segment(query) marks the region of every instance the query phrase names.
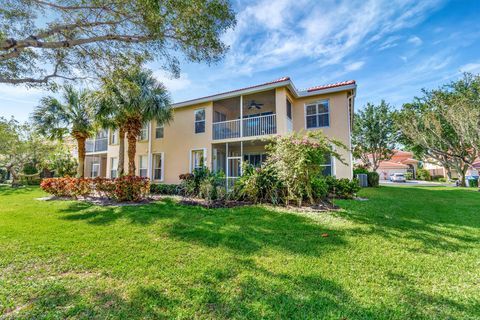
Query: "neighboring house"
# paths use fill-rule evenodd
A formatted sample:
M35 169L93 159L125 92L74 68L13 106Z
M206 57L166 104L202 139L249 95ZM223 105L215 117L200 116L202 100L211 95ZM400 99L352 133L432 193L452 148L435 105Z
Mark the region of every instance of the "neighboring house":
M430 175L433 177L443 177L448 178L447 170L440 164L436 160L432 159L428 159L423 162L423 168L429 171ZM473 178L478 178L480 170L480 159L477 159L470 168L466 171L466 178L472 177ZM451 179L458 179L458 174L455 169L451 169Z
M381 180L388 180L391 174L396 173L404 173L411 172L415 178L419 161L412 158L414 157L412 152L397 150L393 150L394 153L390 160L385 161L381 161L377 170L376 170Z
M174 119L169 125L159 126L153 121L145 125L137 144L136 166L138 175L148 177L155 182L179 183L179 174L193 171L197 167L206 166L215 171L221 170L227 175L227 180L232 181L241 175L241 163L245 160L258 167L265 159L265 138L269 136L303 130L322 130L326 136L339 140L350 149L351 141L351 129L356 87L355 81L350 81L314 87L301 91L296 89L289 77L285 77L271 82L173 104L174 112ZM99 132L95 138L88 141L87 147L86 176L94 177L98 176L115 177L118 163L118 132L104 130ZM350 150L338 150L346 164L330 157L325 165L324 173L342 178L352 178L352 159ZM128 161L125 155L125 167Z

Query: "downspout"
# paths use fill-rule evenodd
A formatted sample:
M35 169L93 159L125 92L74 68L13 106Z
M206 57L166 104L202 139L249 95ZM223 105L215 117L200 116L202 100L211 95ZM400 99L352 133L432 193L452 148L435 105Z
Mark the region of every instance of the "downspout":
M148 147L147 151L148 159L148 176L151 181L152 181L153 176L152 173L152 149L152 121L149 121L148 128Z
M348 118L349 138L349 148L350 162L352 169L350 173L350 179L353 179L353 160L352 139L352 127L353 123L354 103L354 99L356 94L356 90L352 90L352 94L348 97Z

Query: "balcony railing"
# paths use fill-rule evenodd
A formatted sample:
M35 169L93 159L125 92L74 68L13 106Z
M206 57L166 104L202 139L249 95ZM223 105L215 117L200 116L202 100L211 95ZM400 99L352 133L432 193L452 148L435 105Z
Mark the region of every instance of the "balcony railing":
M276 114L269 114L271 115L266 115L241 119L225 121L213 123L213 139L217 140L264 135L275 134L276 132Z
M86 142L86 152L98 152L107 151L108 143L108 138L103 138L99 139L88 139Z

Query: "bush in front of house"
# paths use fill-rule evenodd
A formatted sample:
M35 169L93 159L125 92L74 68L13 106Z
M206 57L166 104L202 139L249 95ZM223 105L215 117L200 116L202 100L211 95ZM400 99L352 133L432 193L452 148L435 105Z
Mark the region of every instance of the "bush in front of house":
M60 197L74 197L92 195L96 192L100 196L115 200L121 202L128 201L133 202L137 202L146 198L150 190L150 182L148 178L133 176L125 176L114 179L100 178L91 179L89 178L49 178L43 179L40 185L43 190L48 193Z
M41 180L40 187L46 192L53 195L60 197L71 197L76 198L79 196L84 196L89 194L93 192L93 187L92 180L87 178L72 178L68 177L66 178L48 178Z
M425 169L418 169L417 172L417 179L420 180L427 181L431 181L432 178L429 171Z
M411 172L406 172L405 175L406 180L413 180L413 173Z
M478 188L479 184L478 180L476 179L469 179L468 182L468 186L474 188L472 187Z
M124 176L114 179L115 187L113 194L113 198L117 201L124 202L122 201L137 202L141 201L146 198L149 193L150 189L150 180L147 178L136 176Z
M177 184L151 184L150 187L150 193L154 194L167 195L178 195L180 191L180 186Z
M378 187L379 185L379 175L377 172L373 171L374 172L368 172L367 174L368 186L371 187Z
M352 180L344 178L340 179L336 179L335 177L329 176L325 178L325 180L328 190L329 195L333 197L345 199L352 199L361 188L357 179Z
M263 166L259 168L256 168L251 165L244 163L242 167L243 175L236 181L233 194L235 195L237 199L242 200L250 201L254 203L266 203L279 204L284 202L285 194L285 188L279 180L274 170L269 166Z
M223 200L227 196L226 187L226 178L223 172L212 173L206 166L201 168L197 168L191 173L182 174L179 176L181 183L178 189L179 194L189 197L199 197L208 200Z

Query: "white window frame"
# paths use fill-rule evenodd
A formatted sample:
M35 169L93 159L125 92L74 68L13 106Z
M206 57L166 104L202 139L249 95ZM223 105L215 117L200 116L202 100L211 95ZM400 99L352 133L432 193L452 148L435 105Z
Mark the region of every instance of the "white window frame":
M144 142L149 140L149 127L148 123L147 123L143 125L141 131L140 129L140 133L138 137L138 141L140 141ZM143 138L143 135L145 135L145 138Z
M331 176L335 177L336 176L335 163L335 157L331 155L330 156L330 164L320 164L319 166L323 168L330 167L331 169Z
M110 130L110 143L111 145L115 145L119 144L119 130L117 129L113 130Z
M164 169L165 159L164 152L159 152L161 153L153 153L152 156L153 160L154 158L154 157L159 155L161 158L161 166L160 168L156 168L155 165L155 161L152 160L152 168L153 172L152 176L153 180L162 182L163 180L164 182ZM161 171L161 175L160 179L156 179L155 176L155 171L156 169L160 169Z
M163 139L164 137L164 126L165 125L156 123L155 130L155 139ZM158 129L162 129L162 136L160 137L157 136L157 131Z
M206 167L207 165L207 148L199 148L195 149L191 149L189 155L189 165L190 173L192 173L193 172L195 168L193 168L193 152L196 151L203 151L203 156L204 160L203 167Z
M291 121L293 120L293 104L291 100L287 97L286 100L286 111L287 119ZM290 118L288 115L288 102L290 105Z
M138 155L138 176L142 177L148 177L148 155L142 154L143 155ZM146 160L145 165L147 165L143 168L141 167L142 163L141 159L143 158L141 157L145 157ZM141 170L146 170L146 174L143 176L141 174Z
M304 119L305 123L304 128L307 130L313 130L321 128L329 128L331 124L330 109L331 111L330 104L330 99L324 99L316 101L312 102L306 103L304 105ZM307 116L312 116L315 115L317 118L317 126L308 128L307 125ZM324 115L327 114L328 116L328 126L319 126L318 120L318 116L320 115ZM328 110L328 112L323 112L319 113L318 110L318 106L323 103L327 102ZM315 105L316 109L316 114L307 115L307 106L313 106L311 105Z
M110 157L110 178L117 178L118 176L118 157ZM117 164L115 167L113 162L116 158L117 162ZM113 177L112 172L115 171L115 177Z
M206 109L204 108L194 109L194 133L197 134L201 134L206 132ZM204 122L204 131L202 132L196 132L196 124L200 122ZM197 120L196 117L197 112L200 112L198 111L203 111L204 113L204 119L202 120Z
M91 178L95 178L100 176L101 172L100 173L101 169L101 165L99 161L98 163L96 162L92 162L91 165L91 175L90 173ZM94 171L94 167L96 167L98 168L97 173L97 175L94 175L95 169Z

